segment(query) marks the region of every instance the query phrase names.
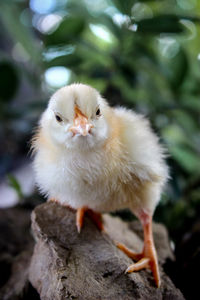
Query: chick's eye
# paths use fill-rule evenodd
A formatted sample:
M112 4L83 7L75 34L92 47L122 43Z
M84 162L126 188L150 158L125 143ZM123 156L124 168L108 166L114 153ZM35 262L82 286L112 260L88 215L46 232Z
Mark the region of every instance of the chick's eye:
M55 117L58 122L62 122L62 119L59 115L55 115Z
M100 116L100 109L98 108L96 112L96 116Z

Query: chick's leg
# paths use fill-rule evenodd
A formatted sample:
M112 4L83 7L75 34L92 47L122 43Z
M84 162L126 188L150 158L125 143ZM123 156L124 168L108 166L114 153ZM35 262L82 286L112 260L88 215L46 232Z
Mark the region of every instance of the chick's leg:
M78 208L76 214L76 225L78 233L80 233L81 229L83 226L84 216L87 209L86 207L80 207L82 208Z
M83 227L84 217L86 213L92 220L100 231L103 231L104 229L104 227L102 221L102 217L100 213L95 212L92 210L86 207L82 207L78 209L77 208L76 217L76 224L78 232L80 233L81 229Z
M126 247L122 244L118 243L117 245L120 250L121 250L127 255L134 260L138 261L137 262L129 266L126 271L128 273L146 268L148 268L152 271L156 285L158 288L160 285L160 277L158 263L156 250L154 244L152 230L152 217L146 213L142 211L139 215L139 218L143 226L144 234L144 245L143 252L138 254L133 252Z
M95 224L100 231L104 231L104 227L102 219L102 215L101 214L94 211L90 209L88 209L87 212L86 212L91 219Z

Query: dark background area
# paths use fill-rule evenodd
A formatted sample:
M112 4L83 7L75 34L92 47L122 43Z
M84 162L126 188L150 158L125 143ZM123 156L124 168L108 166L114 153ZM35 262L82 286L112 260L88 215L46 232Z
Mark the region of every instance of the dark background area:
M5 179L16 191L20 198L24 198L19 181L11 174L25 159L29 158L29 142L40 115L46 106L50 95L61 86L75 82L90 84L101 92L111 105L123 105L143 114L149 118L153 127L168 150L168 161L171 178L153 219L166 225L175 248L176 262L166 265L166 269L176 284L182 291L187 299L197 299L200 274L200 161L200 51L200 0L128 0L124 1L116 0L51 0L11 1L1 0L0 5L0 172L0 179ZM22 201L28 203L40 196L35 193ZM131 217L127 211L120 214L125 218Z

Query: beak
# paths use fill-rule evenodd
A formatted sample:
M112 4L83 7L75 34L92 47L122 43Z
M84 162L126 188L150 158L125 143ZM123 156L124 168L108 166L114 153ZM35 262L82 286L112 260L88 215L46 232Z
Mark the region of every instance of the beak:
M72 135L81 134L82 136L86 136L94 126L88 122L88 118L83 114L77 106L75 106L75 113L74 124L69 130L74 134Z

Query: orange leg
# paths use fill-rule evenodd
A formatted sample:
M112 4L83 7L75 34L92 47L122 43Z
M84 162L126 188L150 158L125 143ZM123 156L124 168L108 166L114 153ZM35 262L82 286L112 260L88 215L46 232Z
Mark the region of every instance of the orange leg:
M102 218L101 214L93 211L94 210L88 209L87 207L84 207L77 209L76 216L76 224L78 232L79 234L83 226L84 216L86 212L88 215L96 225L99 230L102 231L104 230L104 227L102 222Z
M76 225L78 233L80 233L81 229L83 225L84 216L85 212L87 209L88 208L83 207L78 209L77 208L76 217Z
M88 209L86 213L88 214L88 215L96 225L97 227L100 231L104 231L104 227L102 219L102 215L99 213L92 211L94 210Z
M134 260L138 261L139 260L143 257L143 253L136 253L127 248L124 244L120 243L117 242L116 244L118 248L122 251L129 257Z
M146 213L142 212L139 216L139 218L143 226L144 234L144 245L143 252L138 254L133 252L127 248L127 247L120 243L117 243L117 247L121 250L128 256L134 260L138 261L137 262L129 266L126 271L128 273L146 268L148 268L152 271L156 285L158 288L160 285L160 277L158 263L156 250L154 244L152 232L152 217Z
M101 214L96 212L91 209L90 209L87 207L82 207L78 209L77 208L76 215L76 224L78 233L80 233L83 226L84 218L85 214L87 214L92 220L100 231L104 231L104 226L102 220L102 216ZM52 199L54 198L48 200L49 202L53 202L59 204L61 203L56 199ZM71 206L60 204L67 208L73 211L75 211L74 210Z

